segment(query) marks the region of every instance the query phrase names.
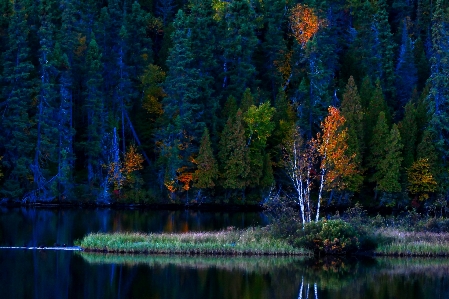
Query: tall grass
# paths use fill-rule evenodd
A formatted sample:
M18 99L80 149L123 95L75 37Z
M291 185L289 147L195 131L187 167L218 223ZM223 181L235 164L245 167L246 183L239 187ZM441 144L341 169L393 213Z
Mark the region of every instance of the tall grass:
M378 255L388 255L411 256L449 256L449 233L416 232L410 232L393 229L384 228L379 230L378 233L383 236L386 242L379 244L375 252Z
M185 254L232 255L306 255L310 253L305 250L295 248L283 240L273 238L267 231L262 228L251 228L244 230L239 230L212 232L202 232L169 234L165 233L159 234L127 233L121 233L105 234L99 233L89 234L80 241L76 243L86 251L94 251L126 253L178 254Z

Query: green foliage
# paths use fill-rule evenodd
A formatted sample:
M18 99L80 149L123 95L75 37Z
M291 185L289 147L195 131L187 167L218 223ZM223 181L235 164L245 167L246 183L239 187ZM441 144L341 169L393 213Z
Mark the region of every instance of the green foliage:
M229 118L224 129L220 140L219 147L220 148L219 157L222 167L220 171L221 178L220 178L222 186L227 189L242 189L247 186L247 180L250 170L250 161L249 150L247 146L245 130L243 125L242 112L238 110L235 118Z
M365 228L360 227L356 228L349 223L339 219L335 220L325 220L317 222L311 222L306 224L303 230L297 232L297 237L295 245L299 247L306 248L315 252L315 254L329 254L333 255L348 254L352 254L360 250L366 250L373 249L373 241L366 238L363 238L363 242L360 241L364 235L368 234Z
M416 116L417 112L415 107L412 102L408 102L405 107L405 112L404 119L399 123L399 128L404 145L403 166L406 170L412 165L415 160L417 143L418 132Z
M390 193L397 192L401 192L400 179L400 170L402 159L401 153L403 146L401 142L401 137L398 129L396 124L394 124L391 130L389 135L386 140L385 147L385 155L379 162L376 168L376 172L374 178L377 183L376 190Z
M197 165L197 169L194 175L194 186L198 188L213 188L215 185L219 174L218 170L218 166L213 154L212 148L210 140L209 133L208 129L206 128L203 134L199 150L199 154L195 161Z

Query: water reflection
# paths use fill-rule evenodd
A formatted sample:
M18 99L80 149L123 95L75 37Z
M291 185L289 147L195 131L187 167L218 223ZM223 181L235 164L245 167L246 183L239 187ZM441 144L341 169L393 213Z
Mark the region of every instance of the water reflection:
M449 259L365 259L361 260L327 259L318 260L303 258L243 257L155 256L135 255L117 255L58 251L0 250L0 298L183 298L272 298L331 299L348 298L389 299L449 298Z
M255 258L239 257L209 257L122 255L111 255L58 251L30 250L0 250L0 298L176 298L265 298L338 299L342 298L387 299L449 298L449 259L394 259L388 258L366 259L344 259L336 258L316 259L259 257ZM216 213L156 211L74 210L44 210L20 208L16 209L0 209L0 246L31 246L61 244L69 244L89 232L134 231L156 232L160 231L217 230L229 226L244 227L265 221L263 215L256 213L249 214L237 213Z
M144 232L175 232L219 230L231 226L243 228L253 225L262 225L268 223L264 213L243 213L239 212L229 213L225 212L211 213L195 211L174 211L124 210L102 209L54 209L18 208L10 209L2 207L0 211L0 246L35 246L72 245L75 239L79 239L91 232L139 231Z

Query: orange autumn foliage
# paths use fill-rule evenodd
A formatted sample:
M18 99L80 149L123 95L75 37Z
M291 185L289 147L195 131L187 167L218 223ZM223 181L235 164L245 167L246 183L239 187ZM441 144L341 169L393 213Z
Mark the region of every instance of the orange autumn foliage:
M135 146L131 145L128 150L125 154L123 166L122 170L125 174L129 174L135 171L143 169L143 165L144 160L141 154L138 153Z
M325 26L325 21L319 19L318 17L311 8L304 4L297 4L291 11L289 18L291 28L294 36L300 45L304 48L306 44L318 31L321 27Z
M347 130L344 126L346 120L339 110L334 107L328 107L329 114L321 124L322 132L317 134L317 138L313 140L313 145L318 152L321 158L321 163L320 168L325 171L325 182L326 189L333 189L342 190L347 187L347 178L358 173L355 161L354 163L355 154L351 155L347 155L348 143L348 135Z

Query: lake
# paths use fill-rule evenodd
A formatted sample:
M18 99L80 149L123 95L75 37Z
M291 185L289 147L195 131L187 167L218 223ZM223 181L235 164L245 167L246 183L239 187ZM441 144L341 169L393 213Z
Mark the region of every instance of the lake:
M321 298L367 298L380 299L449 298L449 259L368 258L364 259L327 259L255 257L207 257L118 255L63 251L1 249L0 254L0 298L201 298ZM220 213L185 211L156 211L96 209L66 209L0 208L0 246L33 246L72 245L73 241L90 232L136 231L153 232L173 232L218 230L232 226L240 228L266 224L268 220L263 213Z

